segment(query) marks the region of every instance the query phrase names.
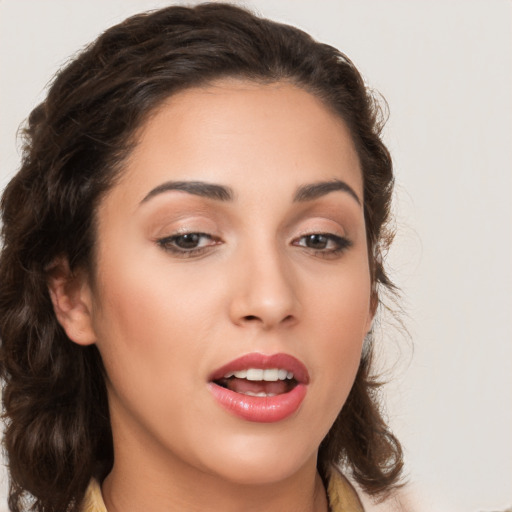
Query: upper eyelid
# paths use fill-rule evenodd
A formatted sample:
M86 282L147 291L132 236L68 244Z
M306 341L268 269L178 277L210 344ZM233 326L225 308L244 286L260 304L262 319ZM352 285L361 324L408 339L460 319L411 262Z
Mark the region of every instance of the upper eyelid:
M205 223L204 219L191 218L185 218L187 219L169 220L156 223L148 227L148 236L155 241L160 240L165 238L168 239L174 236L179 236L196 233L214 236L220 232L218 225L208 220Z
M290 235L290 237L292 240L311 235L316 234L324 235L328 236L330 235L341 238L348 238L347 231L338 225L338 228L333 228L318 226L313 226L308 228L302 229L295 233Z
M345 236L345 231L337 222L336 224L340 227L332 228L334 227L316 226L314 225L309 227L298 229L296 236L306 236L309 234L330 234L340 236ZM332 222L329 223L332 224Z
M192 232L200 232L209 233L231 231L235 231L243 226L244 222L231 215L220 215L215 209L213 212L202 209L198 211L189 212L185 210L171 211L157 216L149 225L151 231L163 233L167 231L170 235ZM345 237L347 224L352 222L350 218L346 219L339 211L333 212L304 211L297 215L293 214L281 224L280 229L285 234L296 236L301 234L318 233L331 233Z

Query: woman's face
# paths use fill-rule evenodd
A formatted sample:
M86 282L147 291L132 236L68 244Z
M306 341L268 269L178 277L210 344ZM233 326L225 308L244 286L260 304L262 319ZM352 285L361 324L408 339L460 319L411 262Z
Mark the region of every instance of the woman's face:
M117 462L186 471L197 470L238 483L265 483L289 477L302 468L315 466L318 447L345 402L359 365L362 343L371 323L370 299L371 287L363 211L363 192L360 165L349 133L342 121L313 96L287 83L264 85L226 79L208 87L190 89L169 98L145 124L122 177L103 200L97 213L97 263L94 285L84 289L94 339L105 363Z

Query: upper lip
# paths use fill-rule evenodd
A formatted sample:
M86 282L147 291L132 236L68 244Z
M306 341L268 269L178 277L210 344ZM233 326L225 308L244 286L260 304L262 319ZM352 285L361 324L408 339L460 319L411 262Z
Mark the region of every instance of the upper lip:
M268 355L257 353L250 353L231 361L214 371L210 376L209 380L213 381L221 379L228 373L252 368L265 369L273 369L271 368L283 369L293 373L295 380L299 383L304 384L308 384L309 380L309 375L306 367L303 363L293 356L283 353L279 353Z

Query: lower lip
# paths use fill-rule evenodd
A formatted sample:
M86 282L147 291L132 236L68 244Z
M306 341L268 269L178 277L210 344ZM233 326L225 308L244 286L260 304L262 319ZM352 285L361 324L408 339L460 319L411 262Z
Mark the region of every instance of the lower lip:
M269 397L256 397L234 392L212 382L209 384L209 388L216 400L227 410L237 416L245 420L254 422L267 423L279 422L287 418L297 411L305 397L306 393L306 384L298 384L289 392Z

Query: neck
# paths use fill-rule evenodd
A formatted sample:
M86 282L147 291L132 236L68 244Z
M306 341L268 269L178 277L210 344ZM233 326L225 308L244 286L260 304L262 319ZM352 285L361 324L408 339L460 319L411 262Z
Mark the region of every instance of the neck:
M179 510L185 512L238 512L242 510L249 512L327 512L328 508L326 493L322 480L316 470L316 455L294 474L277 482L261 484L243 484L227 481L216 476L186 466L178 469L175 465L172 471L160 464L138 464L118 458L102 486L103 496L108 512L136 512L147 509L149 504L153 512L167 512L171 510Z

